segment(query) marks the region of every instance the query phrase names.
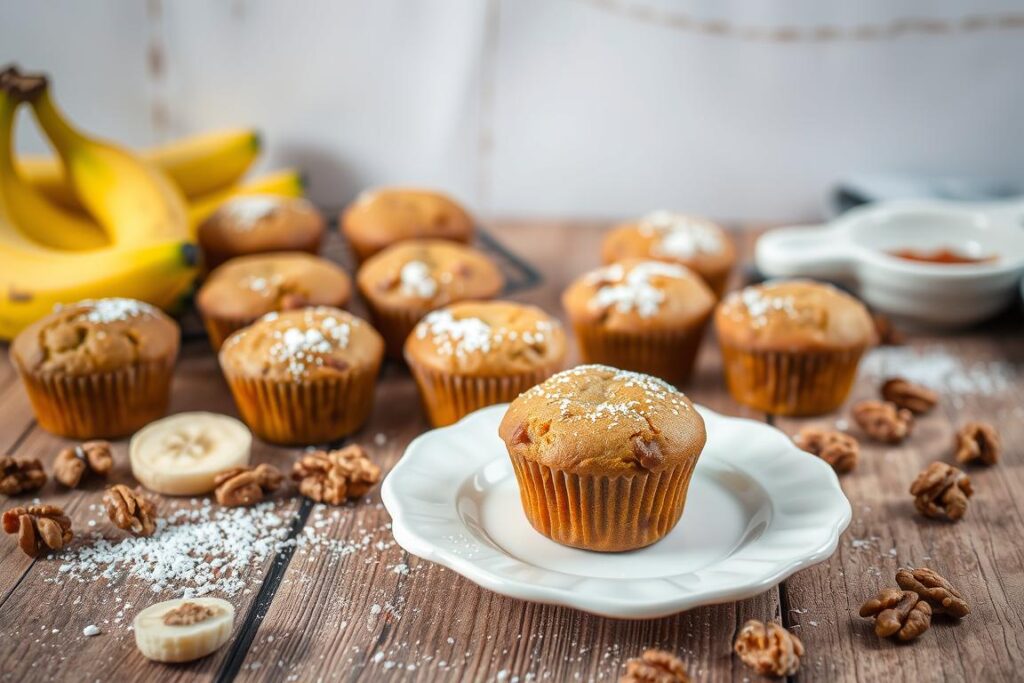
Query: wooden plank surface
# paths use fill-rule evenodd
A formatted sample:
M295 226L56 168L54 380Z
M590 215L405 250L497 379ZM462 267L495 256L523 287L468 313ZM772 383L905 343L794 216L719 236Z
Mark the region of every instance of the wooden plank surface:
M300 539L246 574L247 591L232 597L238 612L232 644L207 659L181 668L149 664L136 653L128 625L136 609L166 596L130 580L114 585L55 581L60 557L29 561L5 538L0 561L0 678L4 680L356 680L456 680L537 681L616 680L626 659L653 645L682 655L697 680L757 680L730 652L735 631L747 618L778 619L804 638L808 651L799 680L1014 680L1024 663L1024 520L1014 494L1024 489L1024 471L1017 439L1024 431L1024 390L1018 370L1024 354L1019 312L984 329L952 337L912 335L909 347L872 352L851 401L874 395L880 375L897 366L937 375L948 391L939 409L919 421L913 437L896 449L865 444L859 468L841 480L854 508L854 520L833 559L795 575L780 587L739 603L702 608L664 619L639 621L604 619L564 608L520 602L485 591L450 571L407 555L394 541L377 490L356 504L335 508L281 501L283 514L297 514L295 532ZM908 647L878 640L855 612L864 598L889 582L897 566L928 563L963 588L975 612L958 626L938 620L930 633ZM971 470L977 489L967 519L952 526L916 518L906 488L923 464L949 455L952 430L970 416L995 422L1008 448L1003 463L991 470ZM543 272L544 284L514 296L560 314L559 293L576 274L596 265L601 231L594 225L505 220L492 232ZM392 363L382 372L372 421L354 437L386 471L398 460L408 442L427 427L406 369ZM0 447L6 452L42 458L48 465L65 442L38 429L4 354L0 363ZM185 344L176 379L173 411L204 409L236 414L205 340ZM740 408L725 393L714 338L708 337L689 394L699 402L726 413L770 420L790 434L807 422L831 424L846 412L810 421L773 419ZM69 493L50 482L38 497L66 506L78 528L95 515L103 487L96 481ZM259 445L256 458L288 467L299 451ZM112 480L127 482L126 443L116 444L118 466ZM749 258L753 237L747 231L738 237L742 255ZM347 263L342 246L334 240L327 250L331 257ZM83 626L100 624L103 636L83 638ZM120 533L102 520L96 528L114 539Z

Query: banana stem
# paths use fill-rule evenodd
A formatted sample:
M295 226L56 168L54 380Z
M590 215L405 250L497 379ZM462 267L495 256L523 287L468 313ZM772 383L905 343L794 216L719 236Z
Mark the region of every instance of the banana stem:
M14 116L19 103L4 90L0 90L0 173L14 173L13 152L13 146L12 142L14 125Z
M66 119L57 109L52 100L48 87L43 87L30 101L38 122L45 132L50 143L60 152L67 150L73 143L81 137L79 132L68 123Z

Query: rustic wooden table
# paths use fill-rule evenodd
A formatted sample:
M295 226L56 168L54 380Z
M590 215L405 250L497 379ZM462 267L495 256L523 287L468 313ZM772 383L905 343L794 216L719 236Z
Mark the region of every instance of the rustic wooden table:
M1024 508L1015 497L1024 491L1024 401L1022 320L1018 309L983 329L949 336L911 335L908 346L877 349L867 357L851 401L874 395L881 376L897 371L930 381L943 395L941 406L919 422L912 437L898 448L864 444L860 466L841 480L853 507L853 521L832 559L796 574L776 588L742 602L712 606L657 620L623 621L596 617L570 609L517 601L483 590L450 571L408 555L393 540L376 490L364 501L332 511L287 498L279 504L295 517L288 534L315 542L288 545L241 574L248 587L231 597L238 612L232 642L210 657L185 666L150 664L137 653L129 627L136 610L173 593L154 593L145 582L123 578L76 581L61 574L61 556L29 560L9 538L0 538L0 674L4 680L446 680L542 681L617 680L625 660L648 647L666 648L683 656L696 680L757 680L730 652L734 634L746 619L777 620L802 637L808 651L797 679L818 681L1021 681L1024 669ZM907 565L930 565L960 587L974 611L959 625L937 619L931 631L909 646L880 640L855 612L862 600L891 581L896 568ZM1005 459L995 468L971 471L976 490L966 518L953 526L916 517L906 488L922 466L935 459L949 459L955 426L972 417L995 423L1006 445ZM492 227L494 234L542 271L544 283L515 297L560 314L559 294L572 277L596 264L601 231L593 225L505 221ZM403 368L389 364L382 375L371 422L355 437L386 470L400 458L407 442L427 428L412 381ZM48 467L64 441L39 430L5 353L0 360L0 449L7 454L41 458ZM173 411L202 409L236 413L205 340L185 343L174 385ZM719 411L767 421L792 434L805 422L757 414L735 404L724 391L714 339L707 340L689 395ZM93 481L78 491L61 490L51 481L37 496L66 508L82 538L93 530L115 540L121 533L100 517L102 483ZM256 444L255 458L288 466L298 452ZM130 481L125 442L118 442L114 480ZM809 421L818 424L843 423L845 411ZM753 237L746 231L736 236L748 258ZM85 638L83 627L96 624L102 634ZM163 501L164 506L189 506L191 501ZM342 247L334 243L329 252L344 259Z

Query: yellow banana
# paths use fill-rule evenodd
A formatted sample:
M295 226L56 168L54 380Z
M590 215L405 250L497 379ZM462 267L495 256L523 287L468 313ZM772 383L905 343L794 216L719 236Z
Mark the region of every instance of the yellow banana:
M223 203L229 199L238 196L258 194L267 194L291 197L300 197L304 194L305 182L301 173L294 169L285 169L261 176L224 190L198 198L191 203L189 207L190 221L194 229L214 212Z
M81 300L116 296L138 299L166 309L173 308L190 289L196 274L196 247L188 242L170 241L159 244L130 248L112 247L86 252L73 253L29 247L19 248L3 243L0 247L0 339L10 340L25 327L53 310L56 305L72 303Z
M37 120L61 158L68 178L83 206L103 228L112 242L118 245L132 246L185 239L189 234L187 207L181 193L160 170L117 146L89 138L71 126L54 106L47 80L43 77L12 76L19 94L31 104Z
M7 221L0 231L0 239L21 241L24 237L41 245L61 249L81 250L98 248L110 243L105 234L96 223L83 214L67 210L52 204L33 187L25 183L16 170L12 162L12 144L14 117L18 103L6 90L0 90L0 201L5 207Z
M261 140L257 131L248 127L203 133L138 151L139 156L162 170L190 200L227 188L239 181L256 159L261 149ZM68 185L59 159L43 156L21 156L16 161L16 166L25 180L53 202L71 208L81 207L73 188Z

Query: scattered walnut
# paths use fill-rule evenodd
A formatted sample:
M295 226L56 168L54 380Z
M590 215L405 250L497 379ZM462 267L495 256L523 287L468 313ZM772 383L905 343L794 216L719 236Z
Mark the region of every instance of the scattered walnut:
M18 534L18 546L29 556L36 557L43 546L55 550L59 550L69 543L73 536L70 519L65 515L60 507L49 505L32 505L27 507L15 507L4 512L2 518L3 529L8 534Z
M896 580L899 586L906 591L911 591L918 595L922 600L927 602L935 613L945 614L958 618L962 618L970 613L970 609L963 597L949 582L936 572L928 568L918 568L914 569L900 569L896 574Z
M327 451L318 451L303 457L293 465L292 478L298 482L300 493L318 502L340 505L348 498L355 498L363 495L381 479L381 469L370 461L364 449L357 445L351 445L339 450Z
M644 651L641 657L629 659L626 663L625 675L620 678L620 683L690 683L690 679L686 671L684 662L670 652L657 649L649 649Z
M165 625L178 626L184 626L199 623L208 619L216 615L217 610L211 607L197 604L192 602L185 602L164 614L163 621Z
M103 499L106 506L109 519L118 527L128 531L137 536L151 536L156 530L154 505L148 498L124 485L115 485L108 488Z
M8 456L0 456L0 494L11 496L40 489L46 482L47 476L40 461L36 459L18 459Z
M59 452L54 462L53 468L54 478L63 485L70 488L76 488L87 470L101 476L106 476L112 468L113 462L111 443L104 441L89 441L75 447L68 447Z
M962 464L968 464L977 463L987 465L993 465L997 463L1001 454L1001 442L997 432L991 425L983 422L972 421L965 424L957 433L955 439L955 459Z
M896 636L903 641L909 641L915 639L930 627L932 611L929 604L912 591L902 591L896 588L885 588L877 596L864 603L859 612L861 617L868 618L875 617L875 633L880 637Z
M254 468L246 467L237 467L222 472L215 477L215 495L219 504L229 507L253 505L263 500L264 496L278 489L284 478L280 471L271 465L261 464Z
M894 403L866 400L860 402L853 407L852 416L861 428L868 436L877 441L894 444L899 443L908 436L913 425L913 415L909 410L898 408Z
M938 403L939 397L937 393L921 385L913 383L903 378L896 377L886 380L882 385L880 391L882 398L900 408L906 409L917 415L927 413Z
M872 315L874 323L875 329L878 339L878 343L883 346L896 346L904 344L905 340L904 334L894 327L888 317L880 313L876 313Z
M741 628L734 645L734 650L744 663L762 675L771 675L779 677L793 675L799 669L800 659L804 653L804 647L800 639L776 623L770 622L766 624L757 620L750 620Z
M859 444L853 437L840 431L830 430L809 426L803 428L794 439L798 447L820 458L829 464L836 472L845 473L854 469L857 465L859 454Z
M933 518L945 518L951 521L957 521L966 514L968 499L973 493L969 477L960 470L945 463L936 461L927 466L917 477L910 487L910 492L915 498L915 507L923 515Z

